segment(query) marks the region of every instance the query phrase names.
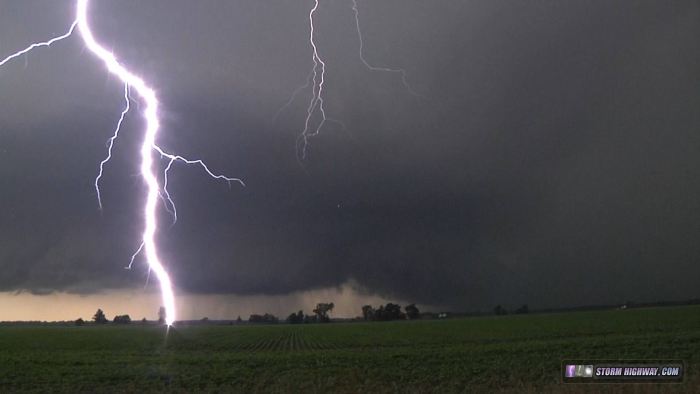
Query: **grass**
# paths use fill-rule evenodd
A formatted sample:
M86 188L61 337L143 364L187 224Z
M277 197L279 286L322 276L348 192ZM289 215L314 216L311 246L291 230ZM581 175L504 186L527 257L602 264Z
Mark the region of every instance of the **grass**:
M75 392L190 392L197 391L220 392L480 392L506 391L519 392L700 392L700 306L677 307L439 320L374 323L338 323L324 325L228 326L186 326L172 328L166 336L164 327L134 325L128 326L0 326L0 392L30 391ZM685 383L670 385L561 385L560 380L560 360L571 359L684 359L689 367Z

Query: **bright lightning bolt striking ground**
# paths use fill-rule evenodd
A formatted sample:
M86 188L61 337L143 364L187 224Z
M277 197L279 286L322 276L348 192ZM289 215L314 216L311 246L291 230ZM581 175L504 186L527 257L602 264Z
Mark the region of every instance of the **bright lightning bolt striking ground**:
M159 103L155 92L144 80L127 69L118 62L115 55L100 45L94 37L88 22L88 0L77 0L77 16L67 33L44 42L33 43L28 47L9 56L0 61L0 66L39 47L47 47L56 42L70 37L77 26L85 45L106 67L108 71L118 77L124 85L124 95L125 105L113 134L107 141L107 157L99 164L99 172L95 180L95 186L100 210L102 205L99 182L102 177L104 166L112 158L112 150L126 115L130 108L129 89L133 88L146 103L143 113L146 121L146 127L141 148L141 175L147 187L147 198L144 208L145 227L140 246L132 256L128 268L131 267L137 255L144 251L149 267L156 275L160 283L162 299L166 313L166 324L170 325L175 321L176 315L174 292L171 280L158 256L155 234L157 230L156 212L158 196L164 196L166 207L177 220L177 211L167 188L167 175L174 161L200 165L211 178L226 180L230 184L234 182L244 185L240 179L213 173L203 161L198 159L194 160L166 152L156 145L156 138L159 128L158 107ZM163 173L164 180L163 193L161 194L157 176L154 171L153 155L154 151L169 161Z

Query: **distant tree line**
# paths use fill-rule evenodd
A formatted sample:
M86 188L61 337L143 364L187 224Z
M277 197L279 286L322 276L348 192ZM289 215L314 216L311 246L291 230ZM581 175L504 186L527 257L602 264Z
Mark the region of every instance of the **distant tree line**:
M131 319L129 315L128 314L126 315L119 315L114 317L113 322L116 324L129 324L131 323Z
M96 324L105 324L109 323L109 320L102 309L98 309L92 317L92 321ZM132 320L128 313L123 315L116 315L112 321L115 324L131 324ZM161 306L158 312L158 323L162 325L165 321L165 309ZM79 318L74 321L75 326L82 326L87 323L81 318ZM149 321L144 317L141 321L142 324L145 324Z
M495 306L493 311L495 315L506 315L509 313L504 307L499 304L500 305ZM525 304L513 311L513 313L518 314L525 314L529 313L529 308L527 304Z
M412 320L420 318L420 312L414 303L405 307L405 312L401 311L401 306L393 303L388 303L385 305L381 305L376 309L370 305L364 305L362 308L362 316L365 321L380 321L401 320L405 320L407 319Z
M301 310L292 313L287 317L285 321L290 324L301 324L322 323L326 323L330 322L330 314L335 306L333 302L328 303L318 303L313 310L313 315L307 315ZM273 324L279 322L278 318L271 314L267 313L261 316L256 314L250 316L248 321L251 323L260 323Z
M290 324L303 324L318 323L317 315L305 315L303 311L300 310L296 313L292 313L286 318L286 322Z
M449 318L452 314L447 312L437 313L430 312L421 314L415 304L407 305L402 312L401 306L393 303L388 303L375 308L370 305L365 305L361 308L362 312L361 320L369 321L408 320L422 318ZM628 301L621 305L590 305L565 308L543 309L538 309L536 313L568 312L592 310L603 310L612 308L619 309L691 305L700 305L700 299L695 298L678 301L636 302ZM291 324L327 323L331 321L330 314L334 307L334 303L318 303L310 315L306 315L302 310L290 314L284 321ZM524 314L530 313L528 305L524 304L519 307L510 311L501 305L496 305L491 312L495 315ZM274 324L281 320L269 313L262 314L251 314L247 322L253 323ZM98 309L92 317L93 324L106 324L110 322L102 309ZM129 314L114 316L113 324L131 324L132 320ZM160 307L157 314L159 324L165 324L166 312L165 308ZM459 314L459 316L479 316L488 315L490 312L476 312ZM77 326L88 324L82 317L71 322ZM239 315L235 322L241 325L244 321ZM209 319L205 317L200 320L201 323L209 323ZM145 317L140 320L141 324L149 324ZM28 322L0 322L1 324L26 323ZM36 321L35 324L47 324L47 322ZM234 324L233 320L227 324ZM65 321L56 323L65 324Z
M278 323L279 319L275 316L271 314L267 313L263 314L265 315L254 314L250 315L249 319L247 320L251 323L255 323L274 324Z

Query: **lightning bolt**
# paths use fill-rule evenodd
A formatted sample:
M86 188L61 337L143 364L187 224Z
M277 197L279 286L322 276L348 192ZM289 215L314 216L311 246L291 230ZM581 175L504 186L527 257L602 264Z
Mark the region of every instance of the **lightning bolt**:
M312 60L313 64L312 71L312 95L308 107L303 130L298 141L301 146L301 160L305 159L310 138L318 134L327 120L327 118L324 107L323 90L325 79L325 72L326 64L319 54L315 39L314 15L319 7L319 0L314 0L314 4L309 13L309 25L310 29L309 42L312 49ZM318 122L315 127L311 123L313 115L318 112L322 118Z
M352 9L354 13L355 22L357 34L359 41L359 57L362 63L371 71L376 71L394 73L400 74L402 83L408 92L417 97L424 97L413 90L407 80L407 73L404 69L398 68L380 67L371 65L364 57L364 42L362 32L360 26L360 20L357 0L352 0Z
M129 85L125 83L124 86L124 99L125 105L124 109L121 113L115 130L112 136L107 140L107 156L99 163L99 171L94 183L96 191L99 208L102 210L102 205L101 194L99 186L99 182L103 175L104 165L111 159L114 142L118 137L122 124L126 115L130 109L129 89Z
M26 48L22 50L16 52L12 54L0 61L0 66L2 66L8 62L20 56L28 53L36 48L46 47L50 47L54 43L67 38L72 35L77 24L77 21L74 21L71 25L69 30L65 34L56 37L44 42L33 43Z
M54 43L72 36L77 26L84 44L92 54L102 62L109 72L119 78L124 85L124 106L112 136L107 140L107 156L100 162L99 171L94 183L97 194L98 204L102 210L102 202L99 183L103 175L104 166L110 161L114 144L117 139L126 115L130 109L129 89L135 90L145 103L143 114L146 122L146 126L140 152L141 159L140 172L147 187L147 198L143 208L144 218L144 229L140 246L132 256L127 269L131 267L136 257L141 253L145 253L150 272L154 272L160 284L162 301L166 312L166 325L171 326L176 318L175 298L171 279L159 257L155 237L158 226L156 215L158 196L166 200L165 207L177 219L177 212L173 201L167 189L167 176L174 162L198 165L212 178L227 181L230 187L232 182L245 186L242 180L214 173L201 159L190 159L183 156L166 152L156 144L156 138L160 127L158 115L159 102L155 91L144 80L122 65L113 53L101 46L95 38L88 22L88 0L77 0L76 9L76 18L66 33L43 42L33 43L26 48L14 53L0 61L0 66L37 48L50 46ZM170 161L163 172L164 184L162 194L154 168L153 152Z
M309 144L311 138L318 135L323 127L328 122L338 123L345 130L345 125L341 122L327 116L324 106L324 99L323 94L325 79L326 63L319 53L315 35L314 17L319 7L319 0L314 0L314 4L310 10L308 19L310 28L309 43L312 50L312 60L313 66L305 84L297 88L286 103L279 109L273 118L273 122L294 100L299 93L311 86L312 94L308 105L303 129L297 141L297 151L301 163L306 157ZM408 82L406 70L399 68L381 67L370 64L364 56L364 42L360 22L359 10L357 0L351 0L357 34L359 42L359 57L364 66L371 71L385 72L399 74L403 85L411 95L421 98L425 98L414 90ZM320 118L314 125L314 117L317 113Z

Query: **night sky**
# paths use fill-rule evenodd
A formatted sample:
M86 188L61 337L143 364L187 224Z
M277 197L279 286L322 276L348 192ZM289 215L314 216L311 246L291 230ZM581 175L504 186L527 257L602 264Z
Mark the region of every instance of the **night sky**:
M275 118L297 87L304 84L312 66L308 18L313 1L126 1L92 0L92 25L99 40L157 89L162 105L159 144L169 151L205 160L214 171L244 179L246 187L213 180L196 167L174 164L168 186L178 209L178 223L161 208L160 250L179 294L287 297L293 293L348 285L363 294L456 310L489 310L495 305L529 304L531 308L699 297L700 257L700 5L697 1L564 1L358 0L366 58L372 65L405 68L410 86L423 97L412 96L396 73L372 72L361 63L351 0L322 0L316 18L317 46L327 65L325 97L327 115L345 124L328 123L310 143L307 158L298 161L297 139L302 129L311 89L304 90ZM0 67L0 291L56 296L65 292L91 296L112 290L143 288L148 268L139 258L131 271L123 269L140 242L145 191L139 173L139 147L144 123L134 100L102 182L103 211L99 211L93 182L122 107L122 87L74 36ZM73 19L74 5L71 1L0 0L0 59L34 42L65 33Z

